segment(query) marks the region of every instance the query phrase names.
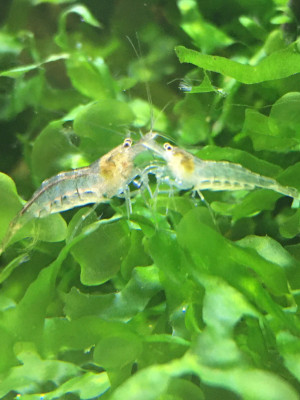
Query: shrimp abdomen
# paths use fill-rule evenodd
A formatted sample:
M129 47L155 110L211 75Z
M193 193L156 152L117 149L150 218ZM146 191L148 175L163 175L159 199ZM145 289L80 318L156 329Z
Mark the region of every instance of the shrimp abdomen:
M294 188L280 185L275 179L263 176L253 172L245 168L240 165L227 162L220 162L197 160L196 167L194 173L197 177L196 181L195 189L200 190L204 190L208 189L213 191L230 190L251 190L255 188L261 188L273 190L288 196L295 198L299 196L298 190Z
M61 173L45 181L23 208L20 213L20 215L29 214L33 217L42 217L54 213L64 211L77 206L98 202L103 199L101 187L103 184L103 180L98 172L97 165L93 164L89 167L81 168L71 171Z

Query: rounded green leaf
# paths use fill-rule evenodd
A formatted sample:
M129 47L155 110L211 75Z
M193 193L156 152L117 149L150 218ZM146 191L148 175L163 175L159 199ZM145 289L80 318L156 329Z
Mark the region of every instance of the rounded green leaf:
M92 139L99 147L104 154L109 151L114 147L120 144L124 138L124 134L134 119L133 113L127 104L113 99L106 99L89 104L80 110L76 116L74 122L74 131L81 137L86 137Z
M115 337L113 336L102 339L96 346L94 352L94 361L99 365L105 369L110 370L116 368L122 368L127 365L136 361L142 349L141 343L138 337L132 334L126 333L127 334L120 337Z
M116 91L116 85L110 74L109 70L102 58L90 59L79 53L75 53L66 61L68 75L71 80L74 87L85 96L95 100L113 98Z
M86 23L99 29L101 26L100 22L95 18L87 7L81 4L76 5L72 6L67 9L61 13L59 20L59 29L58 33L55 38L56 43L63 48L68 48L68 40L67 23L67 19L69 15L73 13L78 14L82 21Z
M72 141L72 133L65 129L62 121L53 121L41 132L35 141L32 152L32 166L33 174L37 184L38 185L44 180L62 171L82 166L87 163L79 154L79 150Z
M15 184L12 179L8 176L0 172L0 222L1 220L0 227L0 242L4 237L8 229L10 223L13 218L22 207L22 201L20 197L19 197L17 193Z
M114 223L100 225L100 226L97 230L80 241L73 246L71 252L73 256L79 264L81 268L81 282L85 285L93 286L94 285L98 285L112 278L120 269L122 261L127 254L130 240L127 223L123 221L113 222Z

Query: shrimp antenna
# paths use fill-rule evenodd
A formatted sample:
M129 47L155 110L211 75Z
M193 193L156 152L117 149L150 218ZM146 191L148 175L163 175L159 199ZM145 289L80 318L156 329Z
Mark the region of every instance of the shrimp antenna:
M159 112L156 118L154 116L154 111L150 88L149 83L145 80L145 84L147 99L150 106L150 131L152 132L155 125L157 121L166 109L173 101L173 100L168 101L164 106ZM141 63L142 61L144 66L146 65L145 64L142 60L142 53L141 46L138 34L136 31L136 38L137 42L138 50L129 36L126 36L127 39L132 47L137 58ZM172 140L172 139L168 137L161 134L158 135L168 140Z
M155 125L156 121L159 119L162 114L173 101L174 100L169 100L159 112L156 118L154 120L154 114L153 117L153 125L151 127L151 132L152 130L152 129ZM166 138L164 139L172 140L174 140L166 135L161 135L159 136Z
M152 132L154 121L153 104L150 90L149 85L147 81L145 81L145 83L147 99L150 105L150 129ZM142 55L139 37L137 32L135 33L138 47L138 51L136 48L136 47L133 42L129 36L126 36L126 37L130 44L133 49L136 56L139 61L142 62L142 60L141 55ZM144 65L145 67L145 63L143 63Z

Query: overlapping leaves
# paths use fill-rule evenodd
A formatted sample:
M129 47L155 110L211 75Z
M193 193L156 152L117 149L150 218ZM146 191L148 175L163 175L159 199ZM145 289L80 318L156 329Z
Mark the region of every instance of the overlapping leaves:
M160 194L152 176L149 182L155 198L140 190L132 200L133 212L128 219L123 199L113 199L93 210L86 208L28 223L13 239L2 257L0 308L0 393L2 398L53 399L71 396L82 399L102 398L117 399L204 399L232 397L259 399L297 399L299 390L299 344L300 326L297 311L299 303L299 210L291 209L291 200L271 191L203 193L211 205L212 213L188 193L178 193L160 181ZM28 2L13 2L15 17L7 16L7 26L0 34L1 121L21 147L30 172L24 180L24 163L8 165L21 195L31 193L43 180L60 171L87 165L121 142L130 129L160 129L183 146L206 145L191 152L200 158L238 163L257 173L275 178L282 184L299 188L299 41L286 35L287 29L276 25L294 23L293 11L287 8L287 1L256 1L243 4L232 0L222 10L222 19L218 16L216 2L201 4L191 0L179 0L171 6L158 4L150 10L147 4L136 2L136 13L131 13L132 2L126 0L106 10L87 2L33 0ZM3 239L10 222L24 203L12 179L3 173L0 177L0 235ZM128 54L123 38L132 30L140 32L147 51L141 70ZM175 78L186 74L172 55L174 42L179 61L194 65L181 85L186 98L178 99L169 78L176 69ZM38 19L43 6L50 10L51 30L44 18L46 36L40 36L32 24L33 14ZM153 106L141 98L139 84L153 79ZM159 112L170 98L175 98L174 111ZM156 21L167 21L169 29L162 31ZM24 18L27 30L14 26ZM199 51L188 50L193 44Z

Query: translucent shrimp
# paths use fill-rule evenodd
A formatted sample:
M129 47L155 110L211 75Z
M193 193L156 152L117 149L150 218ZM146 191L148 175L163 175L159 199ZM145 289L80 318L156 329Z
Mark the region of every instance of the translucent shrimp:
M274 179L257 174L245 168L238 164L222 161L214 161L202 160L194 156L190 153L180 148L175 147L168 143L165 143L163 148L153 141L144 142L144 146L160 156L167 162L167 169L162 168L158 169L158 173L166 180L173 177L175 186L181 189L192 189L198 192L202 199L201 190L223 191L221 190L251 190L257 188L269 189L298 200L300 195L297 188L282 186Z
M78 206L95 203L106 202L112 197L123 193L127 201L130 203L129 196L129 185L140 173L139 169L135 167L134 162L135 157L140 153L146 150L146 143L155 139L152 133L145 136L137 143L133 145L130 138L125 139L123 143L112 150L90 165L90 166L60 173L44 181L40 187L17 215L11 223L7 234L2 243L0 250L1 254L11 239L19 229L32 219L45 217L51 214L68 210Z

